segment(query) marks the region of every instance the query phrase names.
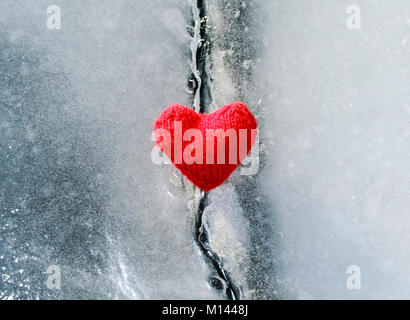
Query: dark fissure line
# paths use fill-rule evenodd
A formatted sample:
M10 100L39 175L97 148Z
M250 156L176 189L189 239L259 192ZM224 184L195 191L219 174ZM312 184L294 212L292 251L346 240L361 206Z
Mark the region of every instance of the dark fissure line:
M208 17L206 11L206 0L197 0L197 6L199 13L199 27L200 25L199 32L200 40L198 44L197 54L196 52L197 67L201 80L201 85L199 88L199 95L200 97L199 102L200 108L200 112L204 113L209 111L209 107L212 102L212 99L210 87L210 78L207 71L207 63L211 46L208 34L209 27L208 22Z
M194 22L194 26L193 41L196 41L191 49L196 51L193 52L193 72L190 80L193 85L194 108L201 113L209 112L212 99L210 84L210 78L207 69L210 49L211 47L208 34L209 29L206 11L206 0L197 0L193 8ZM197 245L203 255L213 267L216 274L211 275L210 282L211 286L220 291L224 291L227 298L231 300L237 300L241 299L241 290L233 284L232 280L228 272L224 269L220 257L209 247L209 236L204 221L204 211L208 204L208 193L201 192L196 215L194 238Z
M192 41L191 45L192 57L192 74L189 80L189 89L193 94L193 103L195 111L202 113L209 112L212 101L210 86L210 78L207 70L209 65L208 60L209 62L210 43L208 33L209 29L208 20L206 13L206 0L193 0L193 25L190 29L192 33Z
M214 268L217 276L211 276L210 283L214 288L221 291L224 290L227 298L231 300L240 300L242 295L241 291L233 282L229 274L223 267L222 261L218 255L210 248L209 243L209 238L208 233L203 220L204 211L207 206L208 202L208 193L202 193L198 208L196 224L195 225L195 241L204 256L207 258Z

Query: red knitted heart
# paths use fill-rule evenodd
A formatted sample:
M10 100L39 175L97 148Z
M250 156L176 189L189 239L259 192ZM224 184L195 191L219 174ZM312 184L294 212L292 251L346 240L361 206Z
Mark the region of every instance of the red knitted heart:
M186 107L176 104L166 108L154 123L154 132L157 146L168 156L176 167L195 185L204 191L208 191L222 184L241 163L250 151L256 139L257 131L257 122L245 105L239 102L233 102L210 114L199 114Z

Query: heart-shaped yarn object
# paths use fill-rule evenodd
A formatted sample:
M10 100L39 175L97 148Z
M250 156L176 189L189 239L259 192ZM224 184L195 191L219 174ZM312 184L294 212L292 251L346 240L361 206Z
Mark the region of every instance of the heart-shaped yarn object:
M249 153L257 137L257 123L253 115L242 102L234 102L221 108L210 114L199 114L189 108L176 104L170 106L163 111L154 124L154 134L157 146L165 153L175 166L196 186L205 191L213 189L222 184L241 163Z

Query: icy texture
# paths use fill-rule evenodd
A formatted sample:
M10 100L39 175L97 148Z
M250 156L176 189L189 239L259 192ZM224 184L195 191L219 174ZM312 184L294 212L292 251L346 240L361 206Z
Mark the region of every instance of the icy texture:
M151 124L165 107L175 102L190 106L193 96L184 89L190 76L191 42L185 27L191 23L191 1L164 0L142 1L59 1L63 17L61 30L51 32L46 26L48 0L15 1L2 0L0 8L0 299L46 298L134 298L138 299L221 298L207 283L211 270L203 261L193 241L193 188L169 166L155 166L151 160ZM408 265L410 178L409 161L410 69L408 1L357 1L362 11L362 30L349 30L346 26L348 2L279 0L271 1L214 0L208 2L211 48L209 71L212 77L213 110L235 100L242 100L258 118L260 133L260 170L256 176L243 176L238 169L225 184L209 194L209 204L204 213L210 245L222 259L235 284L241 287L244 297L254 299L291 298L410 298ZM62 290L49 290L46 286L46 268L51 265L61 266ZM359 291L346 289L347 269L351 264L361 267L362 287Z
M212 191L210 212L221 220L217 225L230 224L224 230L210 224L215 247L229 263L243 264L247 260L246 268L232 269L234 278L243 287L245 297L258 298L409 298L410 278L407 273L408 265L410 183L409 168L409 85L408 14L410 6L406 1L359 2L362 13L362 30L350 30L346 27L348 2L335 4L327 1L220 1L210 3L213 43L212 47L214 108L236 99L242 99L258 117L261 136L261 171L257 176L249 178L235 174L225 186L237 195L225 197L223 206L217 199L228 192L222 189ZM349 290L346 286L347 268L353 264L361 268L361 290ZM243 228L243 219L247 220L247 234L234 232ZM234 213L242 218L228 219ZM238 210L236 198L242 206ZM231 235L227 242L227 228Z
M193 227L188 204L192 195L188 191L177 194L169 180L173 173L172 168L154 165L151 160L151 140L152 122L167 105L174 103L189 104L191 97L184 89L190 74L189 36L185 28L191 16L191 3L176 1L59 1L62 12L62 29L57 31L48 30L46 26L48 1L21 1L3 0L0 5L0 98L1 104L0 179L0 264L1 270L0 299L42 298L217 298L207 285L208 271L198 254L192 239ZM48 265L60 266L62 274L61 290L49 290L45 284Z
M297 298L410 298L409 254L410 151L410 84L409 25L410 3L406 1L356 1L362 12L362 30L349 30L346 26L348 1L333 2L324 0L302 1L264 1L259 19L264 22L264 54L257 78L263 87L265 96L262 116L269 125L265 134L271 137L274 145L267 150L268 160L260 179L266 196L271 198L282 238L283 278L288 284L289 292ZM361 270L361 290L348 290L346 286L348 265L357 265Z
M277 234L274 213L268 199L264 195L258 182L260 171L264 165L264 121L259 117L262 96L254 74L262 53L261 48L262 43L258 23L254 18L259 9L256 1L220 0L209 2L209 14L210 18L212 51L211 52L213 105L214 109L236 100L243 101L258 119L258 124L261 136L260 155L260 168L259 173L249 176L241 174L241 169L237 170L222 187L212 191L210 195L210 210L214 223L209 224L211 241L216 252L222 256L226 265L226 269L231 272L234 282L242 288L243 297L247 299L273 299L278 297L280 288L276 275L279 267L277 249L279 243Z

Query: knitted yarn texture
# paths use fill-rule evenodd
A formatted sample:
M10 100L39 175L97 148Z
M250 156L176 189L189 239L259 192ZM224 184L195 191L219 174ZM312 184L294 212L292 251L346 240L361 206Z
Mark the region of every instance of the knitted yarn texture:
M242 162L247 156L256 140L257 132L257 122L253 115L242 102L234 102L221 108L210 114L197 113L189 108L176 104L170 106L164 110L154 123L154 134L157 145L189 181L204 191L210 191L223 183Z

